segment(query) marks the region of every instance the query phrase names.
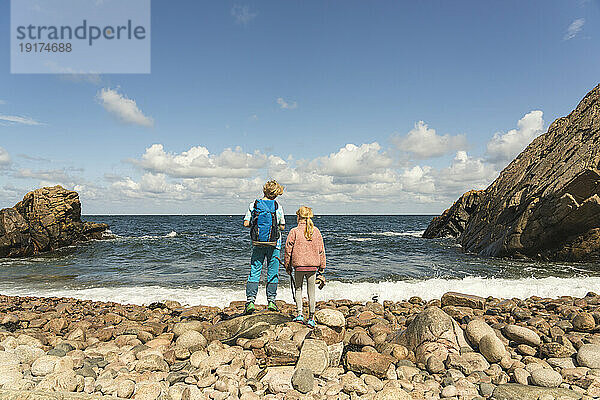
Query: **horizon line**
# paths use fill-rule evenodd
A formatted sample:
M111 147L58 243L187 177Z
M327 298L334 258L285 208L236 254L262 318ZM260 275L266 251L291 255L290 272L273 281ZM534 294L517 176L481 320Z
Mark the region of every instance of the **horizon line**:
M244 214L219 214L215 213L205 214L130 214L126 213L122 214L118 213L116 214L81 214L83 218L83 216L240 216L244 217ZM437 216L440 214L423 214L419 213L405 214L398 214L380 213L370 214L358 213L338 214L324 213L316 215L317 217L320 216ZM284 214L287 215L296 215L294 214Z

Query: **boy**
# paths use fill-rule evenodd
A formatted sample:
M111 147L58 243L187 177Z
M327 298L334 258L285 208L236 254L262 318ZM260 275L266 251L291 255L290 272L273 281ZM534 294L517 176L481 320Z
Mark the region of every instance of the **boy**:
M255 304L263 263L266 259L268 264L267 273L266 291L268 303L267 310L272 311L278 311L275 303L278 281L279 261L281 246L281 232L285 227L284 209L274 200L283 193L284 187L272 179L263 186L264 197L251 203L245 215L243 225L250 228L253 247L251 259L251 268L246 287L247 301L245 311L246 315L255 311Z

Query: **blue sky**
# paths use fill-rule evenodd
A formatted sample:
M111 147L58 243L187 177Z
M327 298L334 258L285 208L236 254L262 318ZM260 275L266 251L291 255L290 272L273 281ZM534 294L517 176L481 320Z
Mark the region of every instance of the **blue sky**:
M0 55L0 108L0 206L10 207L28 191L41 185L60 184L80 192L84 213L157 213L168 214L241 213L268 177L278 178L288 189L280 201L289 213L302 204L312 205L317 213L438 213L466 190L486 187L509 161L558 117L568 114L585 94L599 83L600 1L389 1L375 2L355 1L213 2L153 0L152 5L152 65L150 74L62 75L10 75L9 45L10 25L9 1L0 2Z

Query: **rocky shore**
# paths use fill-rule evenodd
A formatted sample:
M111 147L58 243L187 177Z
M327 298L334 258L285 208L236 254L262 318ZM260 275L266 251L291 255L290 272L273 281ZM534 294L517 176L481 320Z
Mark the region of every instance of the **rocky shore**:
M486 399L590 399L600 397L600 296L591 292L583 298L563 297L556 299L534 297L523 300L486 298L447 292L441 299L426 302L416 297L400 302L358 303L347 300L319 302L316 317L318 324L314 331L289 319L293 305L280 302L281 313L259 312L251 316L240 316L244 303L234 302L224 309L204 306L185 307L173 301L142 306L95 302L63 298L0 297L0 399L91 399L105 396L143 400L242 399Z

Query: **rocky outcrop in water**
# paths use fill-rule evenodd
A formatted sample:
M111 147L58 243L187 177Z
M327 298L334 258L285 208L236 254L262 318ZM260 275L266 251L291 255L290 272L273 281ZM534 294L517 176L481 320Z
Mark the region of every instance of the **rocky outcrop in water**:
M81 204L77 192L64 189L60 186L54 186L37 189L26 194L24 198L13 207L0 210L0 257L20 257L29 256L53 250L92 239L100 239L104 231L108 229L108 225L103 223L83 222L81 218Z
M526 257L553 260L596 260L600 258L600 84L587 94L572 113L553 122L546 133L538 137L514 160L501 172L499 177L482 193L479 205L471 212L459 240L464 250L487 256L510 257ZM454 229L448 222L446 226L436 227L437 232ZM434 220L431 225L441 222Z
M470 216L478 206L482 198L483 191L472 190L462 195L455 203L440 216L434 218L429 225L423 235L424 238L458 237L463 233Z

